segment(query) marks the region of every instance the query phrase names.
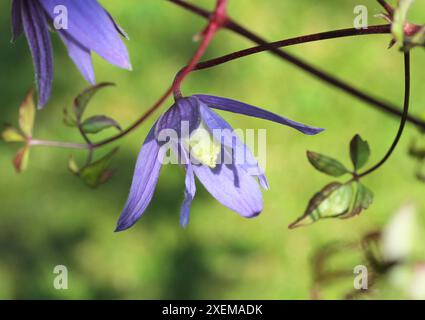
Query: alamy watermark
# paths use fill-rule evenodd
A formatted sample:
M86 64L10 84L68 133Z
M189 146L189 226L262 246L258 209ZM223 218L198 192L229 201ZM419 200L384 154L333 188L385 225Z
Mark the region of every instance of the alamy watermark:
M68 23L69 19L68 18L68 10L66 6L62 5L58 5L54 7L54 11L53 12L55 17L53 20L53 24L55 29L58 30L67 30L69 26Z
M369 285L368 280L369 280L368 269L365 265L359 265L354 268L353 273L357 276L355 276L353 285L356 290L368 290Z
M354 20L354 28L359 30L364 29L368 29L369 23L368 24L369 18L368 8L364 5L356 5L354 9L354 13L356 16Z
M266 168L267 156L267 133L266 129L260 129L256 130L252 129L216 129L210 130L205 127L201 126L191 131L189 121L181 121L179 133L176 129L163 129L156 133L156 139L161 146L160 159L161 164L199 165L203 164L214 168L219 165L235 165L242 166L249 175L257 175L262 174Z
M54 289L59 290L67 290L68 288L68 270L66 266L62 265L56 265L53 270L53 274L56 274L53 281L53 285Z

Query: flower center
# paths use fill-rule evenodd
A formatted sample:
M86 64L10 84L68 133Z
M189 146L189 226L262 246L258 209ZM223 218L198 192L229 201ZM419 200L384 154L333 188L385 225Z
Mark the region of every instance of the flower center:
M185 140L186 143L189 148L189 152L191 156L192 156L202 164L207 166L211 168L215 168L217 164L217 160L219 155L221 151L221 145L214 139L212 135L207 128L203 121L201 121L200 126L192 132L189 138Z

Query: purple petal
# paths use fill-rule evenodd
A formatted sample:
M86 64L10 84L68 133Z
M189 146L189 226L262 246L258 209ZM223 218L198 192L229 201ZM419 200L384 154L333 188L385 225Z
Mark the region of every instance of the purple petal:
M64 5L68 10L68 29L61 31L66 33L83 47L92 50L111 63L119 67L131 70L131 66L127 49L121 39L114 22L104 8L95 0L86 0L82 1L68 0L37 0L40 2L51 19L55 19L54 8L58 5Z
M22 15L21 11L22 5L21 0L12 0L12 16L11 14L12 20L12 42L13 42L22 34L23 30L22 19Z
M251 218L258 216L263 209L262 193L256 180L239 167L234 165L218 165L214 170L206 166L197 166L193 166L195 174L211 195L215 197L220 203L244 217Z
M152 199L160 173L164 153L156 141L154 135L154 126L150 131L144 143L138 158L135 170L132 184L129 196L126 204L117 224L116 232L122 231L133 226L142 215Z
M89 49L83 47L78 43L76 42L65 33L59 32L60 36L67 48L70 57L73 61L81 73L84 77L90 84L95 85L96 81L91 57L91 53Z
M258 118L272 121L284 125L291 127L305 134L310 135L314 135L319 133L323 131L323 129L313 127L309 126L287 119L263 109L230 99L213 96L205 95L194 95L210 107L213 108L226 111L245 115Z
M50 98L53 76L52 47L47 23L42 8L38 5L36 1L24 1L22 4L22 17L23 25L26 36L32 55L35 68L36 80L39 98L38 104L39 108L43 107Z
M189 125L187 129L188 129L186 134L189 134L194 130L199 127L200 121L199 104L199 100L190 96L189 98L182 98L177 101L160 119L157 126L155 135L158 136L162 130L172 129L176 131L179 137L183 134L185 134L183 131L182 126L185 123Z
M241 166L248 174L258 176L260 183L264 189L268 189L269 187L266 176L249 148L239 138L234 132L233 128L222 118L208 107L202 103L200 105L200 110L202 119L206 124L216 140L233 150L233 155L237 164ZM220 132L221 136L217 136L214 132Z
M193 167L190 163L187 153L185 152L183 148L180 148L185 158L185 163L189 163L186 166L185 189L185 197L182 205L181 212L181 216L180 223L183 228L186 228L189 222L191 204L195 196L196 190L195 178L194 174Z

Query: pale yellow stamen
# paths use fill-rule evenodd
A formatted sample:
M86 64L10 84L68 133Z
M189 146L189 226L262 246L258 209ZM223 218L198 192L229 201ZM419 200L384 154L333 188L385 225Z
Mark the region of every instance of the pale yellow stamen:
M217 164L217 160L219 155L221 151L221 147L220 143L215 140L212 135L208 130L205 124L201 122L200 126L192 132L189 139L186 139L186 143L189 147L189 151L192 157L196 158L201 164L206 165L211 168L215 168Z

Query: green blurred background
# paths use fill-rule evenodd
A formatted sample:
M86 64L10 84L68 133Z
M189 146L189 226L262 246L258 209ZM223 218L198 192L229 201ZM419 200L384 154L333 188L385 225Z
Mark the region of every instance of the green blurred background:
M326 133L313 137L303 136L293 130L263 121L231 114L223 115L236 128L264 128L268 130L267 169L271 190L264 193L264 212L257 219L245 220L223 207L200 187L192 208L191 221L187 230L179 228L179 212L183 194L184 174L172 165L164 168L152 203L143 218L130 230L116 235L113 230L127 196L138 151L155 118L150 119L140 129L117 143L121 149L113 164L118 173L109 183L96 190L89 189L67 171L67 162L70 155L83 156L82 152L43 148L33 149L29 170L21 175L16 174L10 162L17 146L0 143L0 298L84 299L101 298L162 299L308 299L311 285L311 256L317 249L330 242L358 240L365 232L381 228L398 207L409 201L416 203L425 226L425 185L414 178L415 163L407 156L408 145L418 132L410 125L396 153L383 168L365 181L377 196L372 208L356 219L321 222L311 227L290 231L287 225L302 214L309 198L330 179L310 168L305 156L306 149L321 152L344 159L349 166L347 143L358 132L371 143L373 161L379 160L388 148L398 128L398 121L323 84L269 54L264 53L191 75L185 83L184 94L203 93L233 98L260 106L298 121L326 128ZM124 126L128 125L161 95L176 73L187 61L198 45L191 38L205 26L205 21L163 0L124 1L102 0L103 4L127 31L131 39L127 44L134 68L132 72L120 70L95 57L97 81L115 81L119 87L103 90L93 101L89 109L90 114L104 113L114 117ZM400 105L403 100L403 56L395 49L387 50L390 36L378 36L333 40L293 47L289 51L371 93ZM357 1L313 0L291 1L274 0L262 1L230 0L230 13L237 20L270 40L277 40L304 34L353 26L353 6L360 4L368 5L371 25L382 22L372 17L381 10L374 0ZM1 122L16 123L19 103L33 83L32 61L24 36L11 45L9 1L0 1L0 70ZM37 113L36 138L80 142L78 133L62 124L62 111L87 84L75 69L58 37L53 35L55 50L55 78L53 96L47 108ZM422 48L412 52L412 113L425 116L425 97L423 91L425 60ZM216 37L204 58L210 58L251 46L249 42L224 30ZM69 290L58 291L53 288L53 267L66 264L69 271ZM425 3L417 1L411 18L417 22L424 22ZM402 298L401 293L381 291L375 298ZM214 0L193 1L210 9ZM338 290L330 290L327 298L339 298Z

